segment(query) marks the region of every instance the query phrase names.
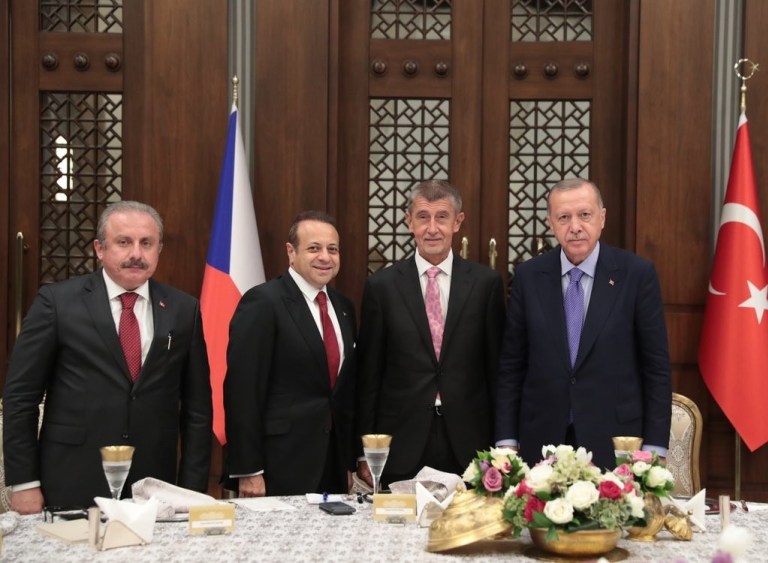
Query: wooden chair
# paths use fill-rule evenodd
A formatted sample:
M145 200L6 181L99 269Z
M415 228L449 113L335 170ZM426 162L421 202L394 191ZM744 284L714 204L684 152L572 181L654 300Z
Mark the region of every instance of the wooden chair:
M675 484L672 492L673 496L694 496L701 488L699 465L699 458L703 426L702 417L699 409L693 401L683 395L672 393L672 414L670 432L670 439L667 460L667 467L672 473L675 479Z

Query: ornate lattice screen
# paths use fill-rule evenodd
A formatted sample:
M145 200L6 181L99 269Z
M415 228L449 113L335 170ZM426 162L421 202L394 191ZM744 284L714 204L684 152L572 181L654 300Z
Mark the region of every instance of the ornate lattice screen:
M92 271L98 266L91 243L95 235L98 216L109 203L120 200L122 192L122 153L123 98L120 93L44 91L40 95L40 283L54 282ZM40 0L41 31L70 33L122 33L122 0L82 0L78 1Z

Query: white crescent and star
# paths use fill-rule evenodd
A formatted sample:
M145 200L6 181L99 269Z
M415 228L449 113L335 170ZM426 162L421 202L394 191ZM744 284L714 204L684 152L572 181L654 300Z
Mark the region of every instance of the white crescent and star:
M731 222L740 223L753 231L760 241L760 247L762 251L762 264L764 269L766 261L765 247L761 225L759 219L752 209L742 204L734 203L728 203L723 206L720 225L721 230L724 224ZM763 314L768 308L768 285L760 289L747 279L747 283L750 294L750 298L739 304L739 307L750 308L754 308L758 323L762 322ZM709 289L709 293L715 295L727 295L715 289L710 280Z

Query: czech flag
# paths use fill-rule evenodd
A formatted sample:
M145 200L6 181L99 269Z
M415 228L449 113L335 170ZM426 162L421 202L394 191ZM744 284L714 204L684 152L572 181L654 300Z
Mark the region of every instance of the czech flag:
M223 384L227 369L226 358L228 342L229 324L241 297L249 289L265 281L262 258L243 142L238 117L237 106L233 104L229 120L224 160L219 183L218 193L201 294L201 312L210 368L214 417L213 424L214 433L221 444L226 444L223 399Z

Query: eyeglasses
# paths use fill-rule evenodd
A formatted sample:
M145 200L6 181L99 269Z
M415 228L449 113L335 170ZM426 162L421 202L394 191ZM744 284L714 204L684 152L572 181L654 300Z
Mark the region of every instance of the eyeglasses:
M78 506L45 506L42 511L44 522L48 523L52 523L57 520L63 520L88 519L88 513L86 509Z

